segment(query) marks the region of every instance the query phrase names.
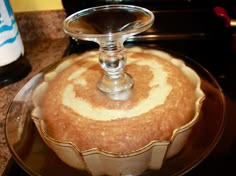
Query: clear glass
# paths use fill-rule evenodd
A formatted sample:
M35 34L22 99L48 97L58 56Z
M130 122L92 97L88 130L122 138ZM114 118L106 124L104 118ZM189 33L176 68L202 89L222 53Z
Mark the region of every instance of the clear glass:
M98 43L100 47L99 62L101 66L104 71L104 75L100 78L97 84L98 89L102 91L106 95L111 98L116 100L120 100L127 99L131 93L131 89L133 85L133 81L132 76L124 72L126 62L126 58L123 44L126 39L131 36L142 32L146 30L151 27L154 21L154 16L152 12L144 8L130 5L108 5L104 6L100 6L87 9L78 12L73 14L65 19L64 24L64 31L69 35L74 38L83 40L92 41Z

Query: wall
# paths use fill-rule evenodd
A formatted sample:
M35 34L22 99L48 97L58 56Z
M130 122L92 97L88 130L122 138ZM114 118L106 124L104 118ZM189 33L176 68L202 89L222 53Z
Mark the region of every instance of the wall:
M63 8L61 0L9 0L11 4L12 8L14 12L24 12L35 11L52 10L56 10L61 9Z

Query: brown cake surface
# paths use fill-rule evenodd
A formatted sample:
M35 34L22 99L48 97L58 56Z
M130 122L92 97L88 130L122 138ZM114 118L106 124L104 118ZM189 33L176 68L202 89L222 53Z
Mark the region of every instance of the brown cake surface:
M181 69L168 60L162 58L154 52L143 52L143 50L127 50L126 54L128 59L125 71L134 77L134 85L131 97L127 100L112 100L107 97L97 89L96 85L103 72L98 64L97 53L93 54L85 54L77 57L75 62L58 73L52 81L50 81L48 87L43 96L40 106L43 118L47 126L47 133L53 138L65 142L71 142L77 146L81 151L93 148L98 148L105 151L119 153L126 153L134 151L141 148L154 140L161 141L170 140L174 130L189 122L193 118L195 111L195 87L182 71Z

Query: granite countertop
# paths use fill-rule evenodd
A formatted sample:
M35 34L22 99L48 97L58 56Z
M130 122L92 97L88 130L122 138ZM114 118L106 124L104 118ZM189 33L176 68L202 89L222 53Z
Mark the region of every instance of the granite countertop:
M68 38L59 38L57 39L53 39L35 40L24 42L24 44L26 52L26 56L30 63L32 68L32 70L26 77L19 81L13 84L7 86L1 89L0 90L0 95L1 99L0 104L0 149L1 147L0 154L0 175L2 175L7 163L11 156L11 154L9 150L6 142L4 129L6 114L9 106L12 100L19 90L23 87L25 83L29 80L42 69L51 64L61 59L69 43L69 42Z
M30 64L32 68L31 72L24 78L16 83L12 84L0 89L0 95L1 99L0 104L0 176L3 173L8 161L11 157L11 154L8 148L4 130L6 114L9 106L14 97L23 86L35 75L41 70L47 66L61 59L69 43L69 39L64 35L61 27L62 21L65 16L63 11L57 11L59 12L52 11L54 12L43 12L27 14L23 13L17 14L16 19L18 20L18 24L24 43L25 51L25 55ZM52 25L47 19L56 19ZM31 30L36 28L38 30ZM40 24L36 22L40 22ZM37 26L34 25L37 24Z

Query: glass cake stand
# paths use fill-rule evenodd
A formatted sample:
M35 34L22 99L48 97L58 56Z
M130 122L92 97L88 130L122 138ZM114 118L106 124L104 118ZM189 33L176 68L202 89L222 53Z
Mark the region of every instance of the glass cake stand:
M104 74L98 82L97 85L98 89L102 91L106 95L110 98L116 100L123 100L128 99L132 91L133 81L132 76L124 72L124 68L126 64L126 58L123 44L125 40L129 37L145 31L152 26L154 19L154 14L150 11L144 8L136 6L128 5L124 5L118 4L116 5L112 5L100 6L87 9L78 12L71 15L65 19L64 24L64 31L72 37L76 39L91 41L98 43L100 47L99 50L99 62L101 67L104 71Z
M34 89L43 79L44 73L51 68L47 68L33 77L17 94L12 101L6 116L5 131L7 143L14 159L25 171L31 175L40 176L49 176L53 175L62 176L68 175L73 176L78 176L89 175L87 172L74 169L65 164L56 156L52 150L48 148L41 138L31 118L31 113L33 106L31 96ZM185 148L177 155L165 161L164 164L160 170L147 170L141 175L148 175L153 176L160 175L164 176L183 175L192 169L208 156L218 142L222 134L225 124L225 99L221 88L214 77L209 72L196 62L186 57L171 52L167 52L174 56L174 57L183 59L187 65L196 71L200 77L202 82L202 89L205 93L206 97L201 110L201 117L195 126L187 143Z

